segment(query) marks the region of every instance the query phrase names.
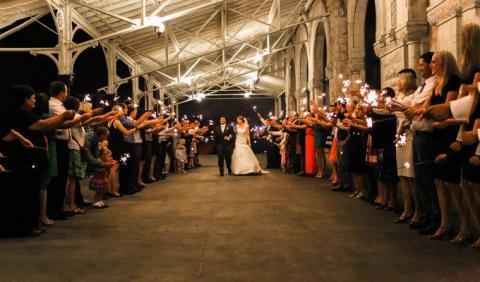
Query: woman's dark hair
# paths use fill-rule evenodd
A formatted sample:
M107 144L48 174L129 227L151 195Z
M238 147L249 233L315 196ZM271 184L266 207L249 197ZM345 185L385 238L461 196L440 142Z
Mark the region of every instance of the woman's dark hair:
M389 87L386 87L382 89L382 93L384 93L383 95L387 97L394 98L396 94L394 90L393 89Z
M57 96L64 91L65 91L66 87L66 84L60 81L54 81L50 84L49 91L51 97L55 97Z
M34 113L41 117L43 115L49 113L49 98L47 94L42 92L43 93L40 93L36 94L36 101L35 106L33 110Z
M104 136L108 134L109 133L109 129L105 127L101 126L99 127L97 127L97 129L95 131L96 136Z
M67 110L73 110L78 111L80 105L80 101L77 98L73 97L69 96L71 97L68 97L64 104L64 105Z
M16 109L22 107L25 102L26 99L30 99L31 97L35 95L35 91L32 87L22 84L24 85L16 85L12 86L11 94L12 102L12 106Z
M127 111L126 115L130 115L133 111L135 111L136 108L134 104L129 104L127 107Z

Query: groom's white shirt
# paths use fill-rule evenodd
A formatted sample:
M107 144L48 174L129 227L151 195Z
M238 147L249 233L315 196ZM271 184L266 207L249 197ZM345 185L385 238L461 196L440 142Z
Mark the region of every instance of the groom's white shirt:
M221 132L224 133L226 126L227 125L221 125Z

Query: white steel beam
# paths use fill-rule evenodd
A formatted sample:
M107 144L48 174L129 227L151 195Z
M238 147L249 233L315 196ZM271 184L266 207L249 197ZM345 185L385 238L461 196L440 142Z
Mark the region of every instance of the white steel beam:
M156 9L150 14L150 17L156 16L164 10L172 1L173 0L166 0L162 2L161 2L160 6Z
M133 25L135 25L138 23L133 20L127 17L113 13L110 12L96 7L92 5L88 4L81 0L72 1L72 3L74 3L94 11L104 14L109 16L123 21L129 23Z
M18 31L23 29L24 28L37 21L42 17L49 13L48 11L45 11L34 16L22 23L17 26L6 31L1 34L0 35L0 40L1 40Z

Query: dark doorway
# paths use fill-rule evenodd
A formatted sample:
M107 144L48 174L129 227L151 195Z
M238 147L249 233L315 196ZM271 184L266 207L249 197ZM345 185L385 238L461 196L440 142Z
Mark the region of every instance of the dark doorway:
M369 0L367 6L365 21L365 80L371 87L376 89L380 89L381 85L381 75L380 60L376 55L374 49L374 44L376 40L376 21L375 0Z

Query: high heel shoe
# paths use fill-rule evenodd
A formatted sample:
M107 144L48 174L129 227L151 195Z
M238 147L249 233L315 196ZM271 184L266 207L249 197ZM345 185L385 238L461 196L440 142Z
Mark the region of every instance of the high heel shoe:
M443 240L448 239L451 235L453 231L453 229L445 227L441 227L432 235L427 237L432 240Z
M458 244L459 245L463 244L471 238L471 233L465 233L459 232L457 236L454 239L450 240L450 243L454 244Z
M478 249L480 250L480 239L477 240L477 241L470 245L471 248Z
M408 222L412 217L413 216L407 216L403 218L401 217L400 217L394 220L394 223L399 224L403 224Z

